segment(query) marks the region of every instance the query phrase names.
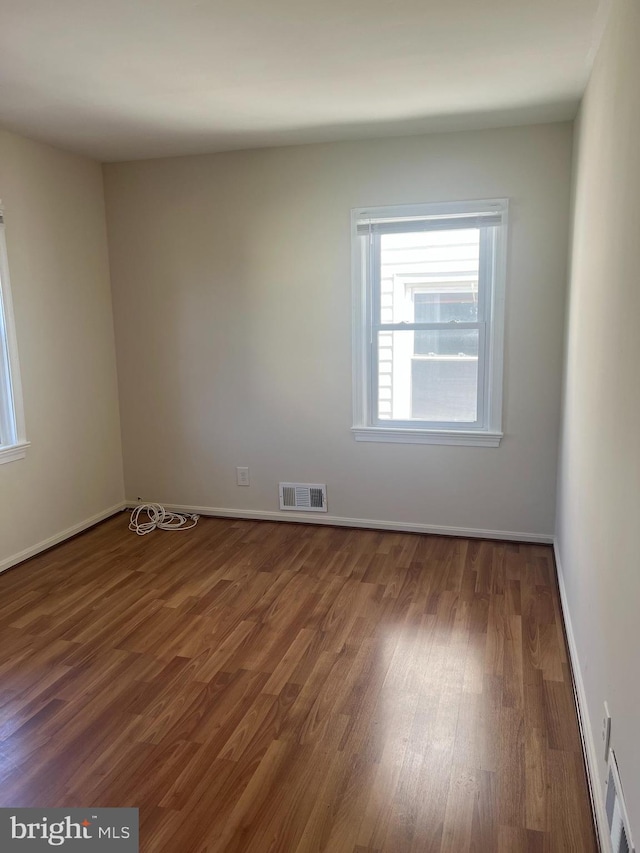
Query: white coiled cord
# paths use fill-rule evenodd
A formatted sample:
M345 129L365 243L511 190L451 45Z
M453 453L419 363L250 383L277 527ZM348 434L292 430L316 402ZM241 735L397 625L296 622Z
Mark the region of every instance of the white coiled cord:
M163 530L187 530L195 527L200 515L180 514L167 511L164 507L158 504L141 504L133 509L130 520L129 529L141 536L151 532L157 528ZM141 521L140 516L146 513L147 521Z

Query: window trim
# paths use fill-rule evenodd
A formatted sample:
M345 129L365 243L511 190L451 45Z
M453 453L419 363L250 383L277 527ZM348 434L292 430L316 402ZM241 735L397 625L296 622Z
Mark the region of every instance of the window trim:
M11 462L25 457L29 443L26 438L22 390L15 323L9 273L3 209L0 202L0 326L0 422L1 431L8 434L9 441L0 445L0 464ZM2 341L2 327L4 331L5 347Z
M352 324L353 434L356 441L479 446L498 447L503 436L502 426L505 290L509 199L499 198L452 202L355 208L351 210ZM357 224L368 216L375 218L441 217L481 213L498 213L501 220L493 241L493 254L484 253L485 262L492 265L494 274L485 320L489 330L484 342L485 366L483 381L485 414L479 426L470 428L466 422L459 427L449 424L436 428L415 427L412 422L383 422L374 418L375 352L372 336L374 325L373 297L376 283L366 281L367 249L358 235ZM480 275L488 275L486 268Z

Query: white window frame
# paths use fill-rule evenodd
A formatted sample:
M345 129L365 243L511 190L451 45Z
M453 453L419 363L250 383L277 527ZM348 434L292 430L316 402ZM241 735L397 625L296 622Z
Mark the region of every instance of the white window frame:
M502 405L505 293L508 210L508 199L485 199L469 201L359 208L351 210L352 262L353 421L352 432L357 441L437 444L498 447L502 438ZM482 357L479 361L478 388L478 421L472 425L468 424L383 420L377 419L377 332L380 325L374 306L379 274L379 259L375 257L374 239L359 236L358 225L368 221L420 218L437 221L452 217L482 217L498 215L499 221L491 229L490 238L486 228L480 231L481 245L479 294L484 303L481 318L480 342ZM385 330L394 325L400 330L418 330L429 324L384 324Z
M4 225L4 212L0 203L0 465L23 458L30 443L26 440L22 391L15 324L11 292Z

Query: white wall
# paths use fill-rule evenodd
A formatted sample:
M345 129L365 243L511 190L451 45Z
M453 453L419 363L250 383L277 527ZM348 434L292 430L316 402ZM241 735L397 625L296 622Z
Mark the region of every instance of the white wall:
M277 483L281 480L328 483L329 515L345 518L369 519L550 536L553 532L569 207L572 125L557 124L476 132L295 147L104 166L120 387L127 497L186 505L264 511L278 510ZM512 200L507 301L504 440L500 449L355 443L351 434L350 248L349 217L351 207L505 196ZM235 486L236 465L250 466L251 487Z
M557 529L559 555L595 746L599 759L597 771L603 791L605 774L600 737L600 724L603 702L607 699L613 720L612 734L637 846L640 838L640 670L637 629L640 604L640 553L638 542L640 506L640 246L640 6L636 0L616 0L581 109L575 157L575 199L564 404Z
M96 163L5 132L0 132L0 191L5 213L7 245L24 397L27 437L31 444L25 459L0 465L0 569L14 561L14 557L112 507L124 498L113 330L101 169Z

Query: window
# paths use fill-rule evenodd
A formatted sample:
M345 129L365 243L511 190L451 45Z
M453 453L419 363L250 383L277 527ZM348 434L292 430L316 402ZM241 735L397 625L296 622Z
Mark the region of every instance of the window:
M0 464L24 457L28 444L25 439L20 379L10 287L4 229L4 217L0 206Z
M352 211L354 276L354 433L357 440L498 446L501 436L503 330L507 200L486 201L360 209Z

